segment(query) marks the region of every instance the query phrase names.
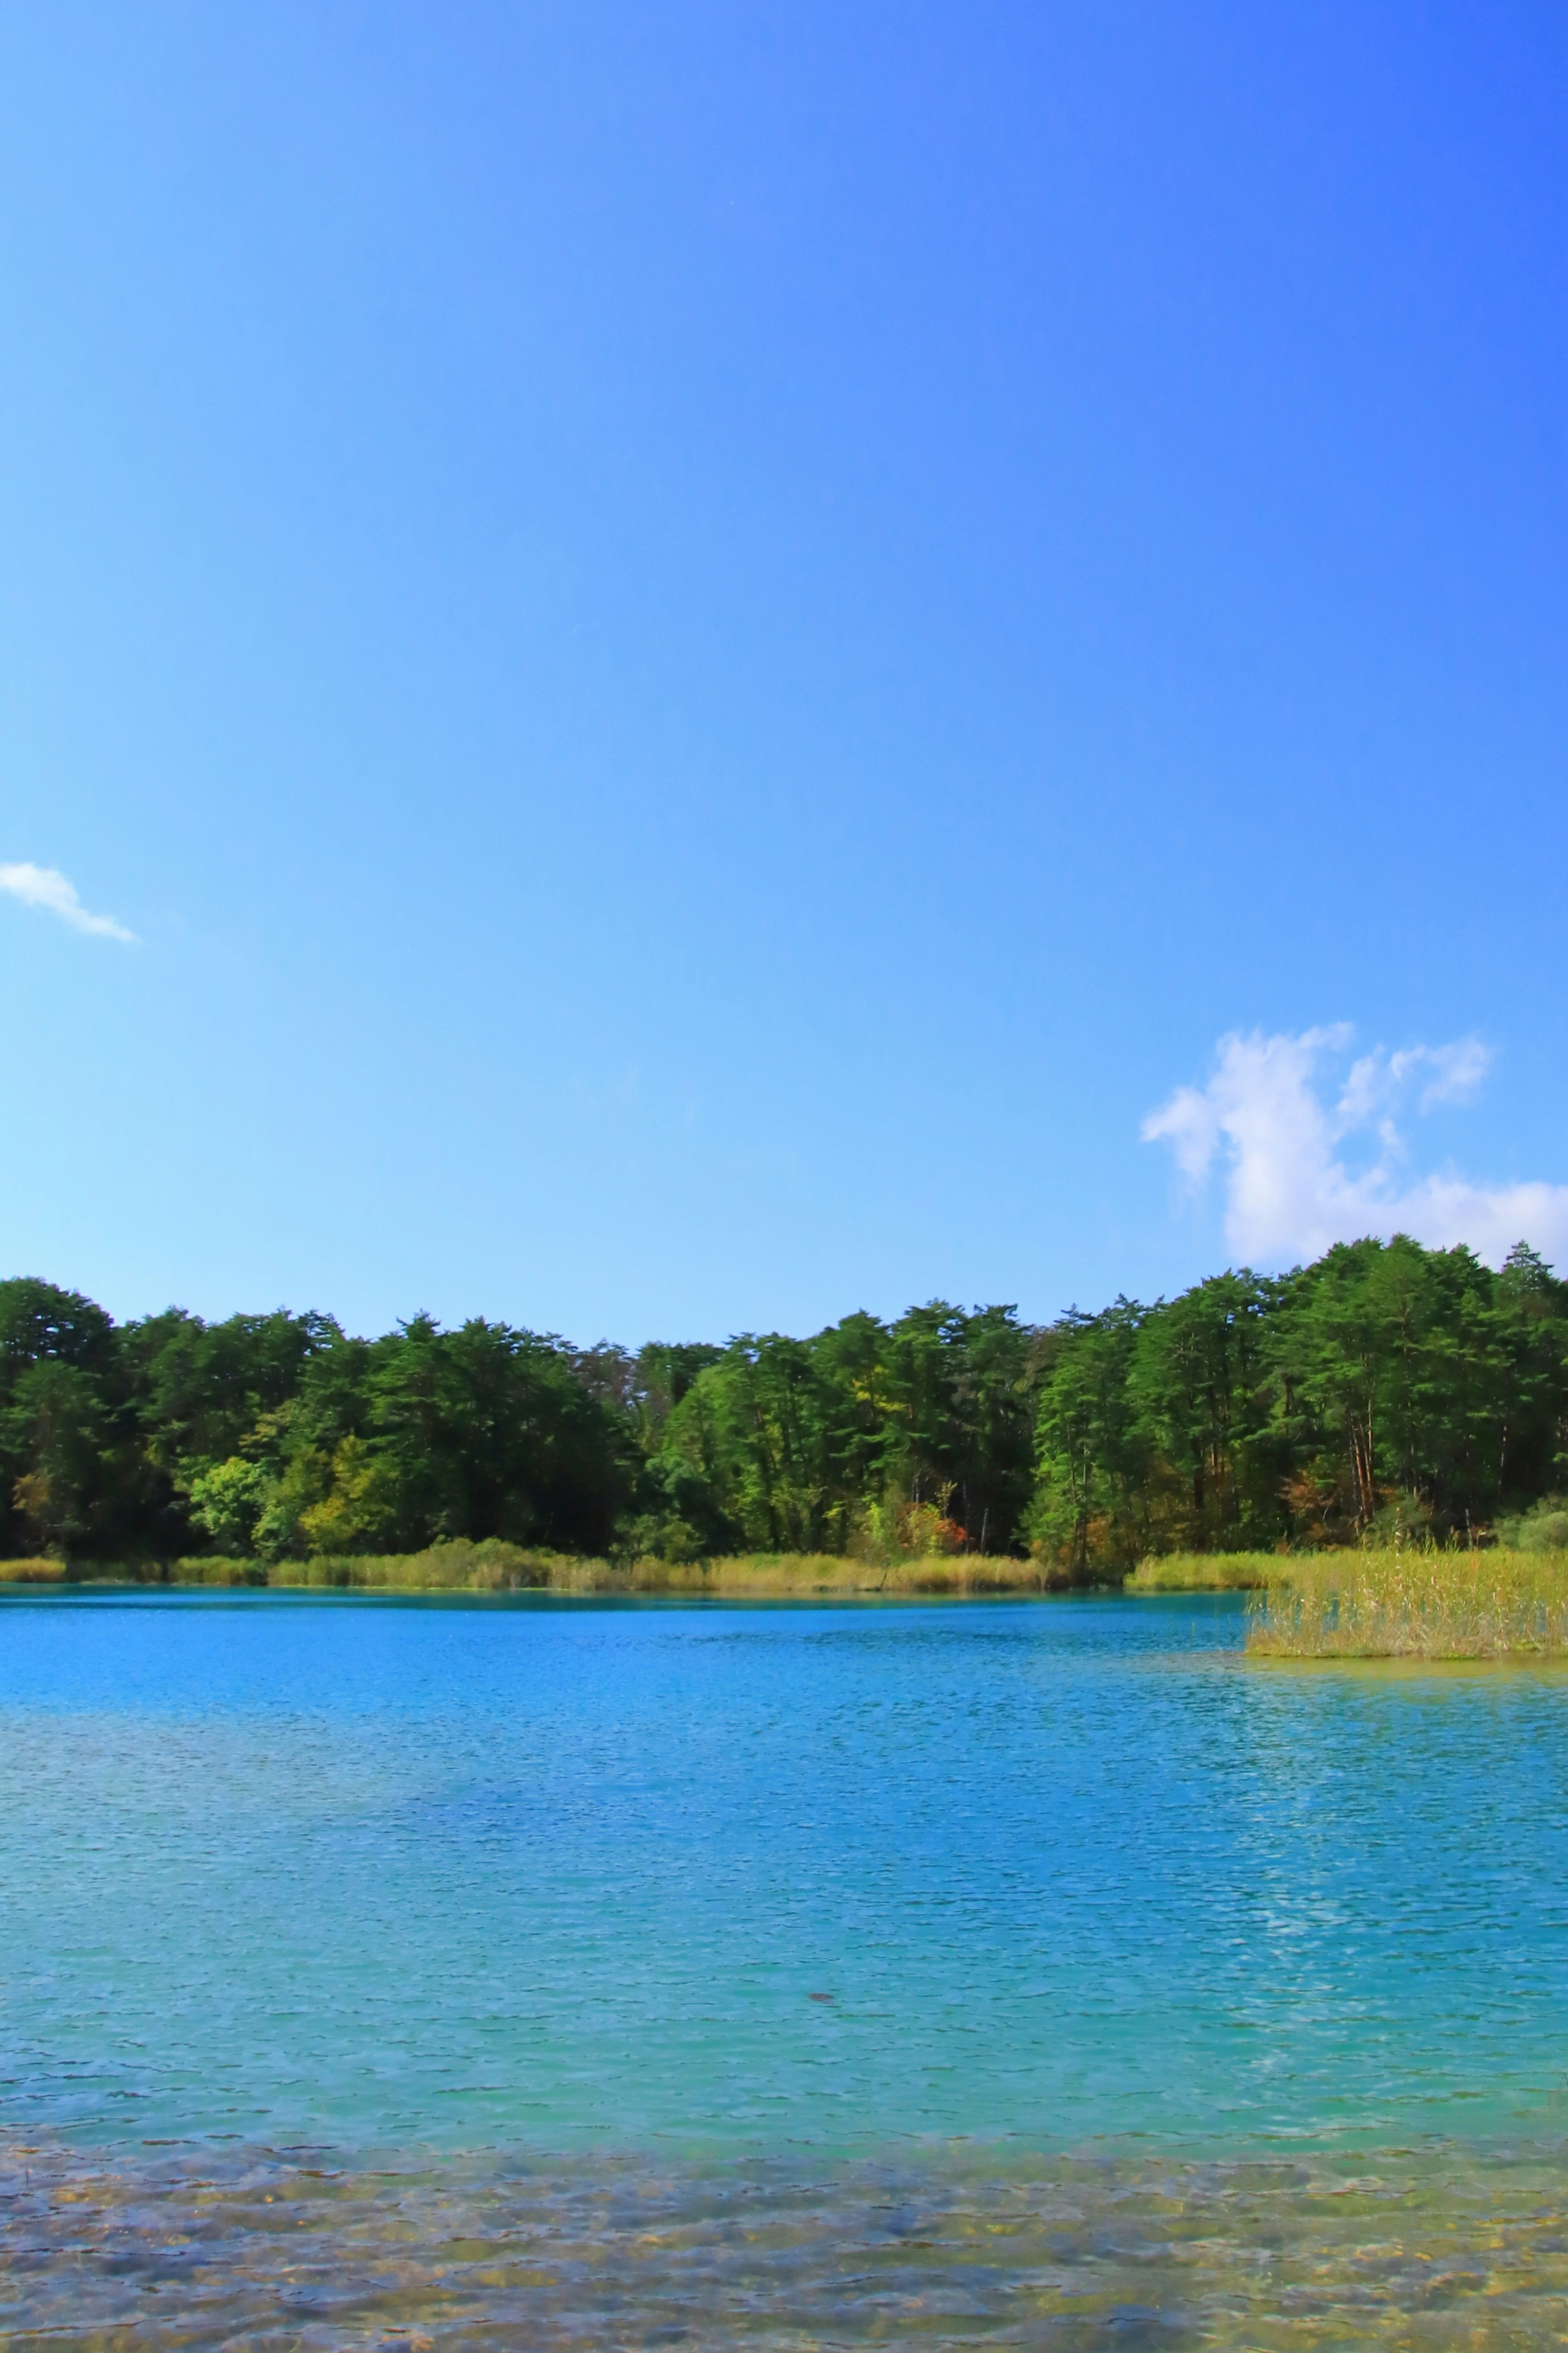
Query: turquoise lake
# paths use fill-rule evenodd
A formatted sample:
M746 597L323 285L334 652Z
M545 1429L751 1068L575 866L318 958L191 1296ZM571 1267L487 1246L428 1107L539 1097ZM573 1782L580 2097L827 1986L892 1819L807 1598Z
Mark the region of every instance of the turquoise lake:
M1139 2213L1151 2164L1202 2182L1237 2248L1236 2188L1283 2212L1403 2153L1400 2196L1470 2211L1554 2178L1568 2107L1568 1683L1543 1672L1269 1669L1242 1660L1243 1609L1232 1597L812 1607L26 1593L0 1600L0 2086L13 2186L26 2184L39 2263L9 2273L13 2331L107 2325L115 2290L87 2252L66 2286L53 2231L67 2180L95 2180L108 2233L138 2246L197 2190L228 2200L223 2294L270 2295L250 2209L261 2174L339 2185L294 2216L323 2278L374 2264L376 2204L344 2205L377 2167L427 2215L467 2198L469 2238L528 2224L603 2279L621 2258L579 2206L616 2180L626 2213L670 2209L676 2235L739 2186L792 2246L811 2343L868 2333L812 2265L860 2206L949 2213L1001 2199L1014 2221L1073 2180ZM644 2267L617 2306L626 2342L694 2328ZM323 2318L302 2287L302 2318L244 2321L258 2341L357 2343L368 2319ZM969 2336L1015 2325L1020 2290L990 2286ZM708 2333L739 2333L733 2284L704 2290ZM449 2278L447 2335L481 2325ZM538 2341L569 2341L568 2321L536 2306ZM214 2286L213 2342L240 2326Z

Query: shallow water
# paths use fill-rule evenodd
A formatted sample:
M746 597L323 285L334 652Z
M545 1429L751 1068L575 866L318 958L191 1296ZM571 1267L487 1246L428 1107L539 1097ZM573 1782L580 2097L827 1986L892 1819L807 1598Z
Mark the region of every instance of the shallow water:
M1493 2151L1484 2163L1452 2148L1338 2160L1315 2157L1219 2163L1126 2155L982 2162L953 2151L901 2163L618 2158L477 2160L468 2156L339 2170L322 2158L148 2159L111 2166L15 2163L0 2173L0 2327L13 2353L66 2344L283 2348L350 2346L589 2348L693 2344L779 2348L883 2345L1542 2347L1568 2341L1568 2225L1561 2151Z
M1350 2342L1371 2337L1379 2302L1413 2315L1405 2342L1549 2343L1565 2327L1559 2158L1568 2118L1568 1907L1563 1885L1568 1689L1548 1675L1281 1673L1244 1664L1236 1599L742 1607L230 1596L27 1596L0 1601L0 2123L9 2141L0 2324L17 2341L318 2343L534 2341L1038 2341Z

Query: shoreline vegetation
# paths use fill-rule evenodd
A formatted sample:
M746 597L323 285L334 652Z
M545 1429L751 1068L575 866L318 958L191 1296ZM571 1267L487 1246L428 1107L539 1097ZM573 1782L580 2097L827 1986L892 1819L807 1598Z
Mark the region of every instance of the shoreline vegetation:
M1128 1594L1241 1590L1248 1595L1247 1655L1260 1659L1520 1660L1568 1658L1568 1549L1510 1546L1470 1548L1396 1543L1304 1555L1186 1556L1150 1559L1140 1565L1121 1588Z
M1247 1638L1248 1654L1266 1659L1520 1660L1568 1657L1568 1552L1499 1548L1480 1550L1406 1548L1353 1551L1292 1561L1253 1606Z
M653 1556L620 1560L534 1551L499 1542L455 1540L412 1555L348 1556L267 1563L250 1558L200 1556L163 1563L97 1563L43 1557L0 1562L0 1585L21 1587L468 1595L549 1594L578 1598L635 1596L699 1599L1031 1597L1085 1589L1051 1576L1036 1559L1006 1556L928 1556L880 1564L839 1556L773 1553L674 1565ZM1145 1560L1118 1588L1128 1597L1239 1592L1248 1596L1247 1655L1259 1659L1536 1660L1568 1657L1568 1550L1394 1546L1310 1555L1171 1556Z
M0 1582L420 1592L787 1596L1239 1591L1251 1595L1249 1647L1260 1656L1542 1655L1564 1645L1561 1563L1568 1552L1568 1285L1523 1241L1496 1271L1462 1248L1435 1251L1399 1237L1342 1244L1284 1276L1232 1269L1173 1298L1026 1324L1012 1306L927 1303L890 1321L860 1312L807 1337L743 1332L723 1341L590 1345L477 1317L449 1330L421 1314L375 1338L355 1337L329 1314L280 1310L210 1322L175 1308L120 1324L91 1299L31 1277L0 1281Z
M493 1540L473 1544L459 1539L411 1555L326 1556L270 1563L246 1558L199 1556L165 1563L98 1563L46 1558L0 1561L0 1586L105 1586L146 1588L499 1595L536 1592L585 1597L637 1594L735 1599L823 1596L1040 1594L1055 1588L1040 1563L1010 1556L927 1556L883 1564L831 1555L771 1554L673 1564L653 1556L628 1560L533 1551Z

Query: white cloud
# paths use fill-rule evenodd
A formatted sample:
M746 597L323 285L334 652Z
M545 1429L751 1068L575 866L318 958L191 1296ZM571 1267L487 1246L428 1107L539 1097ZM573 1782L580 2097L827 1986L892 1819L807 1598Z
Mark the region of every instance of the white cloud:
M1397 1170L1408 1149L1395 1116L1414 1093L1418 1113L1473 1098L1490 1065L1490 1051L1475 1039L1386 1053L1382 1048L1354 1060L1336 1094L1325 1082L1323 1064L1349 1051L1352 1032L1344 1025L1292 1035L1231 1034L1219 1042L1213 1073L1203 1088L1184 1087L1143 1122L1143 1139L1168 1144L1188 1185L1200 1187L1219 1157L1224 1173L1226 1240L1238 1259L1267 1266L1318 1256L1335 1241L1404 1231L1434 1247L1466 1242L1493 1265L1521 1238L1549 1257L1568 1257L1568 1187L1539 1181L1488 1187L1448 1173L1402 1183ZM1360 1166L1371 1139L1371 1165Z
M0 864L0 890L28 905L47 910L82 933L134 944L134 934L110 916L91 913L80 905L75 888L61 871L27 863Z

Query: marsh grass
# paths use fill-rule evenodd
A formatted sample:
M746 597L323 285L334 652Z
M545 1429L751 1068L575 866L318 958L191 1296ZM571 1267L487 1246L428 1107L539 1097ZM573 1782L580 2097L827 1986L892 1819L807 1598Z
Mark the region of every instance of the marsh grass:
M884 1565L834 1556L780 1554L717 1558L705 1563L673 1564L655 1558L611 1561L525 1548L493 1540L453 1540L408 1556L332 1556L268 1564L249 1558L195 1557L166 1564L107 1565L41 1559L0 1564L0 1582L17 1584L161 1586L184 1588L490 1593L544 1591L570 1595L664 1594L736 1598L821 1595L1039 1593L1049 1579L1033 1560L976 1555L930 1556Z
M1528 1659L1568 1655L1568 1551L1390 1547L1281 1558L1277 1577L1254 1607L1245 1646L1253 1656L1284 1658Z
M1170 1556L1143 1562L1123 1588L1130 1595L1239 1590L1253 1595L1245 1648L1256 1658L1499 1659L1568 1656L1568 1550L1440 1550L1405 1546L1291 1556L1266 1553ZM329 1556L276 1563L205 1556L162 1564L87 1564L44 1558L0 1563L0 1583L35 1586L133 1585L165 1588L423 1593L710 1596L727 1599L834 1597L1040 1594L1054 1579L1033 1560L975 1555L927 1556L885 1565L835 1556L784 1554L734 1556L691 1564L581 1557L492 1541L453 1540L411 1555Z
M879 1594L1038 1593L1047 1588L1046 1575L1033 1560L977 1554L929 1555L884 1565L842 1556L782 1554L734 1556L681 1567L652 1560L632 1565L633 1589L721 1593L728 1596L808 1593Z

